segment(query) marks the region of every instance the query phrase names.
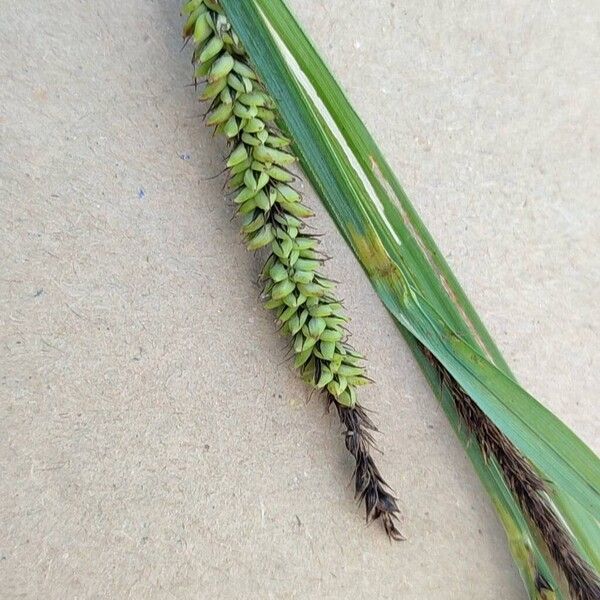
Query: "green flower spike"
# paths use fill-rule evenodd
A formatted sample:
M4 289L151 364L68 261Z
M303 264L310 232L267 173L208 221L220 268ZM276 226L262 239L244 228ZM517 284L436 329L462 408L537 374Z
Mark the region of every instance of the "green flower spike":
M234 193L233 201L242 220L242 231L250 251L265 249L269 254L261 273L265 306L275 313L283 331L290 339L294 354L294 364L307 384L326 393L329 404L334 405L345 430L345 442L356 463L354 474L356 498L365 502L367 522L380 519L389 537L396 540L404 539L396 526L398 508L395 500L372 458L374 424L357 401L357 388L370 381L365 372L363 357L348 344L345 328L348 320L335 293L335 285L320 272L324 262L315 236L306 232L304 220L312 214L292 185L294 178L289 170L296 161L288 140L275 125L276 107L249 62L245 51L218 3L207 0L191 0L182 9L187 18L183 35L194 44L193 60L196 78L207 81L199 99L211 103L205 122L227 138L233 148L226 163L229 170L229 187Z

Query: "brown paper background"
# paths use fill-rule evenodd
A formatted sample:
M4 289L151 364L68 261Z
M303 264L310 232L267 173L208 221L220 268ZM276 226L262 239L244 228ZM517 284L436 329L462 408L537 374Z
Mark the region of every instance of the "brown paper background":
M221 191L224 148L202 125L190 81L189 50L181 51L179 4L171 1L55 1L0 4L0 597L5 598L282 598L525 599L493 509L402 339L313 193L307 195L330 255L327 272L338 281L352 321L353 343L368 356L370 373L377 383L361 396L381 426L382 470L399 495L406 543L391 545L376 525L366 529L349 484L352 470L336 421L299 381L284 358L285 344L257 300L257 259L246 252ZM599 369L598 240L600 235L599 10L595 0L486 2L292 1L292 5L365 120L522 383L596 449L600 448L597 377Z

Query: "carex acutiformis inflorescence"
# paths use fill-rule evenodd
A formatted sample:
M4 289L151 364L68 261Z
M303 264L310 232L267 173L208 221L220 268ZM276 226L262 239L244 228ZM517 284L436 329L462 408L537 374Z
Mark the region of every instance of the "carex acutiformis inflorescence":
M375 425L357 401L357 388L370 381L365 372L363 357L352 348L347 340L347 320L340 301L335 297L335 284L321 273L325 257L319 252L317 236L306 231L305 220L313 214L294 187L295 176L288 170L296 161L290 142L275 125L276 107L250 63L243 47L218 3L211 0L190 0L182 9L187 17L183 37L192 41L195 81L204 83L200 99L210 104L205 123L227 138L231 147L227 165L233 201L242 220L242 231L250 250L266 250L268 256L261 273L265 306L275 312L282 331L290 338L296 366L308 384L325 393L329 403L334 405L345 431L345 445L355 460L354 480L357 499L365 502L367 521L380 519L391 539L403 539L395 523L399 510L373 459Z

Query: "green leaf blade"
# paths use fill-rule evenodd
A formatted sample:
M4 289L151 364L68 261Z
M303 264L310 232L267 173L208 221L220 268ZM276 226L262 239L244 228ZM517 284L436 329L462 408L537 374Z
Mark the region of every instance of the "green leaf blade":
M549 490L557 507L573 532L589 530L589 524L597 524L600 513L600 462L594 453L558 419L517 384L507 365L371 137L314 49L281 0L221 1L270 92L274 97L304 169L344 237L361 263L380 297L402 330L428 347L477 404L550 482ZM502 501L502 487L491 469L469 453L472 461L490 494L508 532L512 527L523 528L519 506ZM583 554L594 565L600 550L598 536L590 533L580 545ZM531 541L531 550L540 569L544 569L543 548ZM520 558L514 555L522 574L527 570Z

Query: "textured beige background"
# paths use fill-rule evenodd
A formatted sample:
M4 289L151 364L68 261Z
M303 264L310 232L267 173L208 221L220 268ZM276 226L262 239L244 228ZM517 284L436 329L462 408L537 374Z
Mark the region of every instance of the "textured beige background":
M257 301L257 261L244 250L217 178L225 148L202 127L190 80L189 53L180 51L178 4L172 0L33 1L0 3L0 598L283 598L524 599L492 509L424 380L359 268L312 196L331 261L328 272L339 280L353 323L355 344L370 356L370 372L377 382L363 397L382 425L383 470L399 495L408 542L391 546L377 527L365 528L348 486L351 470L337 426L317 399L306 405L307 392L283 360L284 343ZM600 18L597 0L353 2L296 0L291 3L373 132L522 382L598 450L600 445L596 376L599 370L598 312Z

